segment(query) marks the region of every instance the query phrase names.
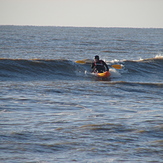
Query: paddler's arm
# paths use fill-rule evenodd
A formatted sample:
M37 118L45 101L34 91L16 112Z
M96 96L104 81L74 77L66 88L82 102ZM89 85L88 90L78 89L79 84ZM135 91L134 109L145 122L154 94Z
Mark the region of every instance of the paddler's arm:
M93 62L91 66L92 72L94 72L95 66L95 64Z
M108 65L103 61L104 66L105 64L106 70L107 71L109 71Z
M91 65L91 68L94 68L95 64L93 62Z

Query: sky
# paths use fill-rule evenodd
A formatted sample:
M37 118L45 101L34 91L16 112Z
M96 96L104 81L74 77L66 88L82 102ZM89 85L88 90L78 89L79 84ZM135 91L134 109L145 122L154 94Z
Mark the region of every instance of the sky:
M89 27L122 27L145 28L163 28L163 0L0 0L0 25L23 25L46 26L66 26Z

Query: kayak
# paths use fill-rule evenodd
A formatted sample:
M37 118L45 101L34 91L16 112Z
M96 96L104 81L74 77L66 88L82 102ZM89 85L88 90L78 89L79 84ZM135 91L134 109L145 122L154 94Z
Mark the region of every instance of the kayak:
M93 73L94 75L98 77L105 78L110 77L110 75L111 75L109 71L105 71L107 72L99 73Z

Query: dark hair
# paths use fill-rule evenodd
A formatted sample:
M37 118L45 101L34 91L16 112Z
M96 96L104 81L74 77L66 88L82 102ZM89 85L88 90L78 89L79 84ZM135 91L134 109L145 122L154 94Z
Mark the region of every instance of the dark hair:
M96 54L95 59L98 59L99 61L99 56L97 55Z

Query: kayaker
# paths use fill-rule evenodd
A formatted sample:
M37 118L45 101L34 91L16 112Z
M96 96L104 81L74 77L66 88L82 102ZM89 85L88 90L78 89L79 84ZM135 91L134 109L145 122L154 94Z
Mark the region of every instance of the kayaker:
M94 58L94 62L92 64L91 69L92 67L92 72L95 72L102 73L106 71L109 71L108 65L102 60L100 60L98 55L97 54Z

